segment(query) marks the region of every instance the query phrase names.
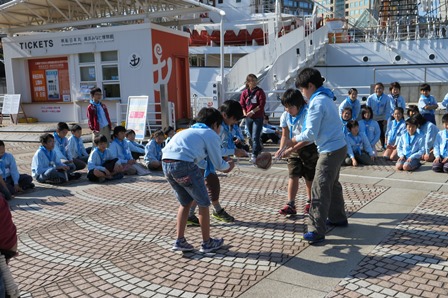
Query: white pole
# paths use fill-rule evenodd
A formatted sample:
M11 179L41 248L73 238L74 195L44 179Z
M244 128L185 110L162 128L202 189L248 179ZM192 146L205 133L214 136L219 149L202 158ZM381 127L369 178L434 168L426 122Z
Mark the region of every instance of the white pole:
M221 105L224 101L224 95L225 97L224 90L224 28L223 23L224 25L224 20L225 12L221 10L220 13L221 17L220 24L220 68L221 80L220 91L220 95L218 98L218 106L222 106Z

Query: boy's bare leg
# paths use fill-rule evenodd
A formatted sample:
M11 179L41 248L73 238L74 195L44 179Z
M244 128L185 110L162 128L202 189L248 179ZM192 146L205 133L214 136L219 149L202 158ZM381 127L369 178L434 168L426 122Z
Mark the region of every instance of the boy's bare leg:
M177 217L177 238L179 239L184 237L187 221L189 210L191 206L192 202L185 206L180 205L178 210Z
M295 202L295 199L298 191L299 185L299 178L297 177L292 177L294 178L289 178L288 183L288 201L291 202Z
M305 179L306 187L306 191L308 200L311 201L311 192L312 182L314 181L309 181Z
M203 241L205 242L209 241L210 237L210 220L209 207L202 207L198 206L199 212L199 216L198 216L200 224L202 235ZM187 217L185 219L185 224L186 226L186 221ZM187 215L188 217L188 213L187 211Z

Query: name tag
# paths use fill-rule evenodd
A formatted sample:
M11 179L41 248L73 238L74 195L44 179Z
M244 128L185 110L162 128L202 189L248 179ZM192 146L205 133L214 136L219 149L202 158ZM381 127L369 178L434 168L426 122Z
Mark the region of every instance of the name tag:
M251 100L252 105L253 104L256 104L257 102L257 97L258 96L254 95Z

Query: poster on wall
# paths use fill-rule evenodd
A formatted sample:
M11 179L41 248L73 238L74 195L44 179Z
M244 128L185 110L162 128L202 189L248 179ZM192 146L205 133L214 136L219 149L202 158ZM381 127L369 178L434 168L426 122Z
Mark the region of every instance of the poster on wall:
M127 115L126 124L126 128L131 129L135 131L136 135L135 139L139 140L143 140L145 136L147 116L148 102L148 96L129 96L128 101Z
M33 59L28 61L32 99L33 102L65 102L70 101L70 87L68 71L68 64L67 57L60 57L57 58Z

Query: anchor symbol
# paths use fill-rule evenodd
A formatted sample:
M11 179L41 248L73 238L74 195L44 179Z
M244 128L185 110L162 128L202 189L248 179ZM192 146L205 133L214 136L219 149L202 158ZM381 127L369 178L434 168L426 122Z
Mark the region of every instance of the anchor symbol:
M158 81L154 83L154 87L155 91L160 91L160 85L162 84L166 85L170 79L172 68L172 61L171 57L166 60L161 61L163 49L161 45L157 43L154 47L154 54L157 60L157 64L154 64L154 72L157 72ZM167 68L167 73L165 78L162 78L162 69L166 66Z
M138 58L136 54L132 54L132 58L130 62L130 64L132 67L136 67L140 62L140 58L139 56Z

